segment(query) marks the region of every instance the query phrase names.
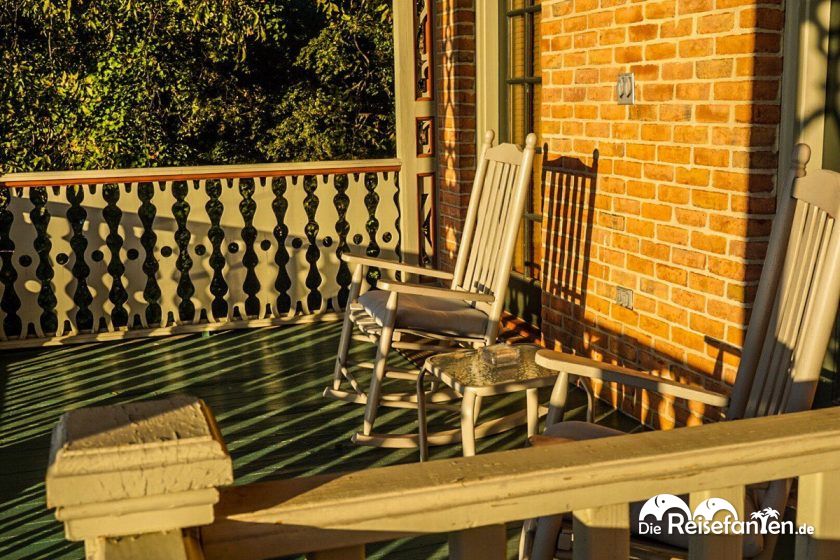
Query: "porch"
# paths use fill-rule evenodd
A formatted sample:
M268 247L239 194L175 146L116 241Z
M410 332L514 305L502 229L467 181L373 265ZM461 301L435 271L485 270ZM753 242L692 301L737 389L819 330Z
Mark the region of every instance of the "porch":
M50 446L50 433L62 412L84 407L160 398L174 394L190 394L202 398L213 409L233 460L237 484L289 479L417 462L417 450L361 447L349 443L363 416L362 408L322 398L321 391L329 378L340 333L340 323L327 322L248 330L230 330L207 335L196 334L30 350L4 351L0 356L0 488L0 557L11 559L81 558L83 543L66 541L61 523L45 508L44 479ZM446 535L431 536L369 546L369 558L447 558ZM525 444L525 427L479 440L478 453L520 448ZM381 416L382 425L390 431L405 432L416 428L416 412L392 409ZM488 402L484 413L490 417L521 409L521 397L513 396ZM639 424L605 407L597 421L630 431ZM583 393L573 394L568 418L584 418L586 402ZM434 448L433 459L460 457L459 444ZM512 527L508 548L513 552L518 543L518 527ZM432 420L453 421L439 413Z
M556 451L529 450L488 458L481 454L525 447L524 428L481 439L473 463L461 463L459 444L437 447L430 472L416 464L417 450L356 447L349 442L362 421L363 409L321 398L332 373L352 277L342 256L348 252L452 269L472 183L479 127L505 130L508 142L533 128L542 133L542 168L536 170L515 265L522 291L511 306L542 328L543 343L728 394L733 382L779 191L776 164L795 135L788 117L765 112L781 104L781 50L730 53L721 75L708 75L715 49L689 37L696 61L683 61L682 39L662 34L689 21L688 36L705 14L701 8L686 17L674 2L597 11L593 4L561 2L471 2L467 9L441 1L395 2L397 158L376 160L20 174L0 176L0 541L0 556L12 558L80 558L82 545L68 541L45 503L44 480L52 429L64 411L186 394L202 398L214 413L233 460L236 487L221 490L230 499L241 485L251 499L263 489L300 498L297 504L240 512L274 545L287 537L274 526L300 521L312 543L340 528L333 546L310 551L314 558L358 558L361 542L370 558L469 558L483 553L482 527L507 524L507 557L515 554L522 517L572 510L581 520L575 554L582 558L606 558L594 543L605 534L628 540L627 504L663 492L741 498L748 483L800 477L798 515L815 526L827 547L802 545L801 558L829 558L837 546L836 487L830 485L840 466L835 409L650 435L635 456L633 442L570 444L576 463ZM597 384L604 404L597 422L631 432L644 431L623 409L660 428L719 419L718 410ZM528 32L525 77L504 75L491 48L502 15ZM740 35L782 37L781 22L768 34L751 10L740 5L705 10L733 22L720 43L747 44ZM376 508L389 501L374 485L378 467L404 466L383 475L398 491L413 492L425 509L397 508L390 519ZM223 558L239 537L221 518L198 530L208 538L207 558ZM614 80L620 71L638 72L640 83L637 107L613 107ZM376 420L383 433L409 433L417 428L414 410L388 409ZM693 540L691 558L718 558L717 551L740 557L740 541ZM742 61L772 95L738 85L737 98L716 98L717 84L740 83ZM333 484L348 496L343 502L325 494L295 495L297 484ZM486 402L481 415L499 416L521 408L520 396ZM578 39L576 24L608 27L621 19L622 44L600 29ZM501 115L503 80L513 107L520 88L529 92L520 113ZM565 420L583 419L585 396L574 392ZM364 499L349 477L307 478L359 471L370 495ZM775 559L793 558L793 538L777 546ZM364 289L374 289L382 274L374 268L364 278ZM758 56L774 59L769 71L748 65ZM639 65L646 51L661 53L663 62ZM596 39L605 42L596 63L587 58ZM545 100L538 96L542 58L547 78ZM704 82L687 94L676 86L689 79ZM436 411L431 422L452 425L452 416ZM837 400L826 382L817 402ZM268 557L256 542L244 557ZM457 553L447 546L447 533L464 545ZM481 511L463 515L463 496ZM666 452L672 444L683 453L673 460ZM480 66L459 63L475 55Z

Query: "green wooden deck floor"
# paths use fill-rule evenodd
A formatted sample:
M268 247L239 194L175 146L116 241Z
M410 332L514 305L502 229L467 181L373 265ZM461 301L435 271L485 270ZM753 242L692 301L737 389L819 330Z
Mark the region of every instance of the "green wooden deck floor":
M203 398L214 411L233 459L236 484L367 468L417 461L417 450L393 450L357 447L348 441L361 424L363 408L325 399L320 395L330 378L341 324L320 323L259 330L223 332L204 337L197 335L8 352L0 354L0 559L84 558L81 544L64 541L62 526L46 508L43 485L52 428L62 412L80 407L154 398L173 393L186 393ZM438 535L367 547L370 558L441 558L446 556L445 536ZM415 411L385 408L376 431L417 429ZM524 428L478 441L479 453L523 446ZM512 396L486 402L482 414L490 416L524 406L523 397ZM459 445L432 448L433 458L459 456ZM627 425L627 420L615 415L601 421ZM574 395L575 414L582 414L580 395ZM441 423L453 420L439 415L431 420ZM516 545L512 527L511 550ZM354 352L367 352L363 345Z

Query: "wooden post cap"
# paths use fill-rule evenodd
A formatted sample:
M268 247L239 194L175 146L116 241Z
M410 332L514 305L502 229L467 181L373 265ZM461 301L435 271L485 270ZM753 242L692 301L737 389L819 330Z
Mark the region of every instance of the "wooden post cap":
M806 174L806 167L810 160L812 152L810 146L804 143L799 143L794 146L792 154L792 162L791 164L797 177L804 177Z
M63 414L53 433L49 465L46 478L47 506L56 509L56 517L65 523L67 538L77 540L92 537L130 535L207 524L213 521L213 505L219 500L217 487L233 483L232 463L211 413L201 399L187 396L174 396L167 399L81 409Z

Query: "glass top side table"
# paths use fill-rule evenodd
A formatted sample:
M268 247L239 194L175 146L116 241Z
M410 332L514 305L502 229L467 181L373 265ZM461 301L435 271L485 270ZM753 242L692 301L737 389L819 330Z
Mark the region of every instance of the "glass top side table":
M483 349L467 349L434 356L427 359L418 377L417 388L419 431L419 443L421 461L427 461L429 440L436 436L427 432L424 381L426 375L431 375L451 388L462 397L461 410L461 439L464 457L475 455L475 438L508 430L522 424L523 414L519 413L491 420L479 425L475 424L478 405L482 397L506 394L525 391L526 397L525 418L529 437L535 434L540 414L537 390L542 387L552 386L551 403L552 416L561 415L568 391L568 376L537 366L533 359L540 346L524 344L506 347L519 351L514 361L506 364L492 365L482 355ZM552 423L558 419L549 417L547 422Z

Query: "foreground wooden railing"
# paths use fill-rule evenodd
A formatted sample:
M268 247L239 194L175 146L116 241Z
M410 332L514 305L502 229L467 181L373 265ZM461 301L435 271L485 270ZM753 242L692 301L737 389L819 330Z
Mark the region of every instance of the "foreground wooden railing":
M186 428L170 411L186 408L184 402L164 401L126 412L87 411L87 421L65 417L56 432L47 489L48 501L67 524L70 538L85 539L92 558L115 558L128 544L155 558L186 558L185 550L208 559L261 559L305 552L309 558L364 559L364 544L420 534L449 533L451 558L505 559L505 522L564 512L574 512L574 557L582 559L627 559L629 536L628 503L645 500L659 494L689 494L695 502L714 496L743 502L745 484L798 477L797 523L814 526L814 534L797 536L797 560L840 558L840 408L528 449L334 475L221 488L212 523L180 517L160 524L173 509L166 499L184 501L185 453L173 453L173 445L202 461L192 492L226 483L230 473L218 465L224 449L209 413L206 431ZM691 537L690 559L741 558L741 538L736 536ZM92 501L107 488L108 503L75 503L75 518L69 522L60 483L73 485L73 476L84 477L95 490L83 498ZM121 445L119 421L103 426L102 437L89 424L91 418L131 418L131 441ZM150 438L177 431L182 434L163 451L137 441L147 418ZM129 528L103 515L109 512L139 511L146 507L150 522L141 517ZM106 463L110 483L121 482L113 492L92 477ZM167 490L166 452L172 459L178 487ZM143 493L120 499L127 488L143 488ZM119 469L104 459L112 452L120 458ZM146 533L131 540L107 538L132 533ZM152 456L153 469L143 471L142 462ZM141 456L127 453L139 444L143 445ZM104 517L95 524L86 523L93 514ZM199 529L181 533L186 526L204 524ZM213 452L196 453L202 444ZM85 463L85 451L96 459Z
M263 325L305 319L332 317L345 304L352 276L339 255L348 250L391 258L399 255L398 159L357 161L9 174L0 177L0 346L15 346L195 330Z

